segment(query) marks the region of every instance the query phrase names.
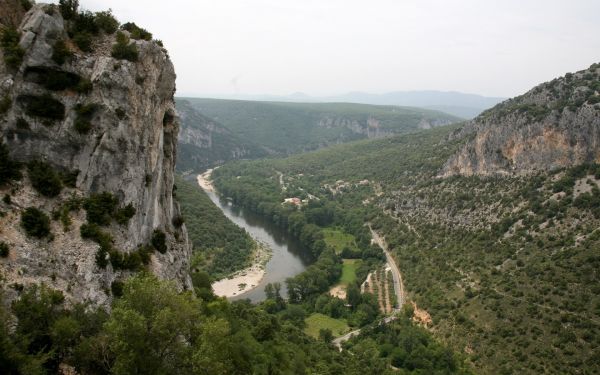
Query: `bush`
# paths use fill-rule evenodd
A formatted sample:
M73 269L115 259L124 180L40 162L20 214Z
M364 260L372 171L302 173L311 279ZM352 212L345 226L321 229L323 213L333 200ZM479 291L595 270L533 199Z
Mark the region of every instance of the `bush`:
M72 58L73 54L68 48L64 40L60 39L55 42L53 48L53 52L52 57L53 61L60 65L64 64L68 60Z
M166 238L166 237L165 233L158 229L155 229L152 235L151 242L152 246L158 251L163 254L167 251Z
M47 237L50 233L50 219L48 215L38 209L33 207L29 207L21 213L21 225L24 229L28 236L40 238Z
M86 52L91 52L92 50L92 35L86 32L81 32L76 34L75 34L72 39L73 41L78 47L81 51Z
M61 13L63 18L66 20L71 20L75 18L77 16L78 12L79 1L77 0L59 0L59 9Z
M41 85L45 88L52 91L61 91L67 89L76 88L82 79L79 75L57 69L39 66L34 66L32 67L27 67L25 73L25 77L27 81L33 82Z
M24 119L20 117L16 120L16 127L19 129L29 129L30 127L29 123Z
M30 116L38 117L53 120L63 120L65 115L65 108L63 104L48 94L42 95L21 95L16 99L24 106L25 113Z
M10 97L11 96L5 95L0 100L0 115L3 114L5 114L10 109L12 105L12 101Z
M14 28L10 27L6 27L1 30L0 41L0 46L3 50L4 60L5 64L10 68L15 69L19 68L23 60L24 54L24 50L19 46L20 36L19 32Z
M83 78L79 81L79 82L75 88L76 91L83 94L89 93L93 88L93 84L92 83L89 79Z
M81 134L88 133L91 129L92 125L91 120L95 112L99 107L97 104L91 103L93 104L85 104L87 105L78 104L75 109L77 116L74 122L74 126L77 132Z
M172 221L173 225L177 228L180 228L184 223L185 221L183 217L184 216L178 215L174 217L173 217Z
M118 199L112 194L108 192L104 192L97 194L93 194L85 200L84 205L83 205L87 213L87 222L94 224L101 225L101 226L110 224L110 222L118 204Z
M131 203L122 208L118 209L115 215L115 221L121 225L126 225L133 216L135 215L136 211L132 204Z
M2 241L0 241L0 257L8 257L9 253L9 245Z
M95 15L95 22L99 29L103 30L106 34L112 34L116 32L119 26L119 23L112 14L111 10L106 11L98 12Z
M126 60L134 62L138 60L138 52L136 44L129 44L130 42L129 38L122 32L117 32L116 44L113 45L112 54L111 54L113 58Z
M47 197L54 197L60 194L62 187L62 182L59 175L48 163L41 161L31 161L27 166L29 178L30 178L32 185L36 191Z
M121 26L122 29L128 31L130 34L131 38L138 40L140 39L143 40L150 41L152 38L152 34L146 30L142 28L141 28L134 23L132 22L127 22Z
M116 297L121 297L123 294L123 290L124 284L122 281L118 281L116 280L111 283L111 291L113 296Z
M9 155L8 148L4 143L0 143L0 186L12 180L16 180L21 178L20 165L16 162L11 159Z

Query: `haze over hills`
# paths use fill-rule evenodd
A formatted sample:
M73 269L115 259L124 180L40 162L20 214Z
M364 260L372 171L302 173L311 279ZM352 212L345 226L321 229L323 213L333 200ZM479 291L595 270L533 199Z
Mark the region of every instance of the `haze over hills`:
M467 119L473 118L483 111L506 99L499 97L489 97L452 91L420 90L413 91L398 91L379 94L360 92L352 92L344 94L328 96L312 96L299 92L284 96L270 95L231 95L215 96L215 98L260 101L301 102L311 102L356 103L378 105L388 105L418 107L441 111L459 117Z
M307 103L273 102L191 98L177 98L178 108L182 117L182 132L180 142L189 144L188 134L195 121L199 123L206 122L207 116L213 124L219 124L219 129L227 129L227 131L213 131L212 134L220 134L221 139L215 139L211 146L214 149L223 149L227 133L235 137L237 143L243 142L245 152L237 152L231 157L223 160L255 157L265 153L273 155L284 155L316 149L333 144L368 138L375 138L427 129L460 121L460 118L442 112L411 107L386 106L346 103ZM182 159L181 163L188 162Z

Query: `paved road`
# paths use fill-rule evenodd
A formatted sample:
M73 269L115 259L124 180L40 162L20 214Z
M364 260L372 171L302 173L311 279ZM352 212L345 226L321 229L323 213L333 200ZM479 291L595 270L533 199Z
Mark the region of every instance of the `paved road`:
M391 254L388 250L387 245L384 238L383 238L369 226L370 230L373 238L376 243L381 247L385 254L388 264L391 269L393 277L394 289L396 295L397 303L395 310L400 310L405 303L405 299L404 288L401 274L398 267L395 262Z
M388 316L381 320L379 324L387 324L396 319L395 313L400 311L405 302L404 288L401 274L391 254L388 250L387 245L384 238L383 238L368 225L374 240L381 248L385 254L387 262L392 272L393 277L394 291L396 295L397 305L394 309L391 316ZM361 330L357 329L335 339L331 342L341 351L342 349L342 343L359 334L360 334Z

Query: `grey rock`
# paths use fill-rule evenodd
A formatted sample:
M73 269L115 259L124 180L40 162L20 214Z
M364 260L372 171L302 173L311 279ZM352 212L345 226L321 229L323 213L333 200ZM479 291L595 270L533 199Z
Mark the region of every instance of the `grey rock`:
M60 197L52 199L42 198L28 188L26 179L17 195L22 208L31 205L44 207L48 212L57 207L68 192L81 196L106 191L114 193L123 205L130 203L137 209L135 215L126 227L112 226L110 230L115 239L115 247L124 252L135 250L139 245L149 243L153 230L160 229L167 234L169 251L165 254L154 253L150 269L161 278L172 280L181 288L191 288L188 272L191 249L185 226L175 227L172 220L180 215L180 210L172 196L179 126L174 105L175 77L174 68L165 50L152 41L135 41L140 54L137 62L117 60L110 56L110 46L114 45L115 36L100 35L94 43L94 52L87 54L76 51L73 60L59 67L51 59L52 47L57 38L66 36L64 24L59 12L49 15L44 12L45 5L40 4L33 7L25 16L20 28L23 32L21 42L26 51L24 61L18 72L13 76L0 64L3 94L7 94L14 100L11 109L1 120L0 137L8 146L12 157L23 162L41 158L60 170L79 171L75 189L67 189ZM16 217L4 223L14 228L0 232L0 237L10 231L14 248L19 250L6 262L0 261L0 270L15 282L26 283L45 281L62 290L76 301L86 300L99 304L107 304L110 300L105 291L115 279L126 276L126 272L98 268L93 258L97 244L80 238L78 228L85 218L75 220L71 232L57 234L55 241L44 245L49 253L57 252L60 261L51 262L48 253L39 254L39 243L23 236ZM94 89L84 95L72 89L49 92L66 107L64 120L49 122L26 114L23 104L17 98L21 95L43 95L50 91L26 78L27 67L53 67L91 80ZM91 120L91 130L86 135L75 131L76 105L95 104L97 108ZM24 118L30 125L30 129L18 129L16 123L17 118ZM27 276L20 277L13 271L27 265ZM58 242L64 251L56 248Z

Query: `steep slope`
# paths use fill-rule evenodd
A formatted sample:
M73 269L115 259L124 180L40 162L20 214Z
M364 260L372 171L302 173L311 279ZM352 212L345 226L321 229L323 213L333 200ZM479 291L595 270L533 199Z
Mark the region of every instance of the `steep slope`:
M200 172L229 160L263 157L268 154L260 147L238 137L222 125L198 112L187 100L178 99L176 103L180 121L180 130L178 140L178 154L176 167L179 172Z
M565 77L497 107L465 126L445 127L386 139L355 142L283 159L231 163L215 171L215 185L237 201L263 211L267 217L280 218L281 201L290 194L320 199L299 209L310 223L333 221L342 225L371 223L373 228L383 235L401 270L408 297L431 316L431 331L441 340L467 356L479 373L488 374L591 374L600 372L600 272L600 166L595 158L597 154L598 104L597 65L589 70ZM515 163L500 163L501 145L510 140ZM553 91L566 102L550 108L545 95ZM525 134L553 134L548 139L540 138L531 143ZM533 104L535 91L543 98ZM277 181L284 181L286 190L282 191ZM556 143L553 139L575 140Z
M600 64L594 64L590 68L541 84L523 95L506 101L483 113L465 127L465 132L475 132L474 139L470 142L445 165L442 175L447 176L457 174L467 175L516 174L529 174L541 170L545 171L565 167L571 167L579 164L600 162Z
M80 16L77 21L66 21L56 6L37 4L25 15L17 30L13 30L18 46L3 47L3 62L0 66L0 95L6 104L1 119L0 135L8 150L10 159L29 165L21 181L3 182L0 191L3 196L0 239L10 248L8 258L0 258L0 268L7 285L21 285L42 282L62 291L75 300L106 304L110 299L110 290L112 283L141 268L147 268L162 278L175 280L181 288L190 285L187 273L190 251L185 226L181 226L179 208L172 195L178 131L173 95L175 88L175 72L166 50L146 37L131 40L140 29L116 32L117 23L99 29L100 20L89 14ZM61 220L50 222L50 235L37 238L26 230L22 215L31 207L38 209L36 221L48 214ZM18 50L22 51L22 61L12 61L6 57ZM88 33L89 45L81 42L83 32ZM127 56L115 52L118 48L131 52ZM147 248L151 241L160 252ZM20 288L11 288L8 292L14 294ZM53 193L43 187L54 186Z
M220 122L240 138L265 147L272 153L281 154L288 154L317 149L333 144L368 138L376 138L447 125L460 120L456 117L439 112L415 108L342 103L299 103L265 102L188 98L187 99L199 112Z

